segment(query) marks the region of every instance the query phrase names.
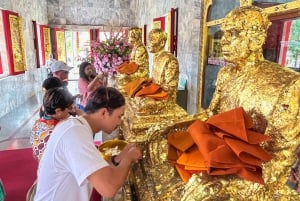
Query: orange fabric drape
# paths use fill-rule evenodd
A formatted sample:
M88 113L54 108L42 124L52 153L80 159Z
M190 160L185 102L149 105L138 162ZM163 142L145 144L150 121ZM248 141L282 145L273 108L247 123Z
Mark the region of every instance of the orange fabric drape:
M181 140L175 141L169 140L170 147L177 150L179 154L175 163L176 168L184 181L188 181L189 174L201 171L205 171L210 175L220 175L235 174L242 178L255 182L263 184L261 163L265 161L269 161L272 157L260 147L259 143L269 139L268 136L252 131L253 123L251 118L245 112L242 108L236 108L236 109L213 116L205 122L198 120L188 127L188 131L189 137L185 133L186 139L191 137L197 148L196 149L192 146L184 151L179 149L177 145L183 143L183 137L177 139ZM174 157L170 162L174 163ZM183 171L189 172L184 174Z
M125 62L121 64L117 69L118 72L121 73L130 75L131 74L135 73L138 69L138 65L134 62Z
M165 100L168 98L168 94L164 91L162 89L158 84L152 82L152 80L148 78L138 78L128 83L124 88L127 94L131 97L145 97L152 98L156 100Z

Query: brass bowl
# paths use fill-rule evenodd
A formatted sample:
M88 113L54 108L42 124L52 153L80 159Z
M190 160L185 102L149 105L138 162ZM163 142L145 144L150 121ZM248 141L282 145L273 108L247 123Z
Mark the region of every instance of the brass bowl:
M106 141L98 147L98 149L102 155L103 157L106 161L110 161L112 156L114 155L118 155L128 143L126 141L117 139L112 139L114 140L110 140Z

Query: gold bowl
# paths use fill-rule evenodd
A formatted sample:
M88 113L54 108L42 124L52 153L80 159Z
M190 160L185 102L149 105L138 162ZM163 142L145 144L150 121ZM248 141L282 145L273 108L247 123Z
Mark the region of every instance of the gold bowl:
M112 156L114 155L118 155L128 143L126 141L117 139L112 139L114 140L110 140L106 141L98 147L98 149L102 155L103 157L106 161L110 161Z

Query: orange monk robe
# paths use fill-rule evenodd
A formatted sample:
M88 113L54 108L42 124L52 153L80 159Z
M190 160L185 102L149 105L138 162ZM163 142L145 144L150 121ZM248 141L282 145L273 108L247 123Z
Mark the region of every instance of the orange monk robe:
M269 139L269 137L265 135L249 130L253 125L251 118L244 112L243 108L237 108L227 112L221 113L210 118L206 122L196 121L188 128L188 131L197 145L203 157L208 168L208 174L213 175L218 175L235 174L242 178L255 182L263 184L261 163L265 161L269 161L272 157L259 146L259 143Z
M152 98L156 100L164 100L168 99L168 94L164 91L162 89L158 84L152 82L152 80L148 78L138 78L128 83L124 88L127 94L131 97L145 97Z
M253 123L250 117L246 114L242 108L236 108L236 109L216 115L208 119L207 122L195 121L188 129L189 136L185 133L170 133L168 137L170 155L168 153L168 158L175 166L183 181L187 182L193 173L197 173L205 170L209 175L222 175L235 174L242 178L255 182L263 184L261 162L271 160L271 156L260 147L259 143L269 139L269 137L259 133L249 130L253 127ZM191 145L191 137L196 146Z
M126 62L122 63L119 67L118 65L117 71L120 73L125 74L127 74L129 75L135 73L138 69L139 68L137 64L134 62Z
M206 165L205 167L203 156L201 159L201 154L198 149L188 132L181 132L177 131L179 132L174 132L169 134L168 137L169 148L167 157L169 162L173 163L178 173L184 182L187 182L192 175L193 173L197 173L201 171L207 170Z

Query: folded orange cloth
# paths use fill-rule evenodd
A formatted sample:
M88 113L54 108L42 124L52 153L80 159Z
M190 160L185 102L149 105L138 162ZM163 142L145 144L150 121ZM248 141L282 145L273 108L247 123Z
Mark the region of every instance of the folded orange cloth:
M126 92L130 97L134 97L138 90L140 90L144 84L149 82L149 80L144 78L138 78L128 83L124 88L124 89Z
M218 114L211 117L207 120L207 124L211 125L216 128L218 128L223 131L224 134L228 133L233 136L247 142L251 144L256 144L269 139L269 136L259 133L248 130L249 129L253 128L253 124L252 120L250 116L246 114L246 113L241 106L239 108Z
M192 138L187 131L176 131L178 132L173 132L169 134L167 138L168 138L168 143L174 147L182 152L186 151L194 145L194 142Z
M124 88L127 94L131 97L147 97L152 98L156 100L164 100L168 98L168 94L164 91L162 89L158 84L151 82L153 81L149 78L138 78L128 83Z
M179 157L183 152L188 150L190 148L195 144L188 132L184 131L179 131L177 132L173 132L168 135L168 142L169 146L168 149L168 153L167 157L168 161L174 164L178 163L176 162Z
M168 98L168 93L166 93L166 92L162 90L154 94L148 94L143 96L146 97L154 99L159 101L160 100L167 100Z
M138 66L135 62L125 62L121 64L117 69L117 70L119 73L128 74L132 74L136 72L137 71L139 67Z
M186 182L193 173L204 171L211 175L222 175L235 174L242 178L258 183L263 184L261 163L272 159L271 155L264 151L259 145L259 143L269 139L269 137L257 132L252 131L253 123L250 116L248 116L242 108L236 108L236 109L216 115L210 118L205 122L198 120L189 126L188 131L197 148L194 146L190 147L191 141L184 132L174 135L168 135L169 151L171 151L177 155L172 157L172 164L175 160L175 166L182 179ZM167 159L171 162L171 158Z
M175 167L179 175L182 179L183 181L187 183L189 179L192 175L193 174L189 172L184 169L184 166L176 164L175 163Z
M194 171L201 171L208 170L208 169L204 161L204 158L197 147L198 146L194 146L187 152L182 153L180 157L176 160L177 164L182 165L183 165L185 170Z
M206 164L208 168L208 174L215 175L236 174L242 178L255 182L263 184L261 164L264 161L268 161L273 158L257 144L270 138L269 137L259 133L250 130L253 124L251 119L242 108L236 108L236 109L216 115L208 119L207 123L200 121L195 121L188 129L189 132L204 158Z
M135 96L144 96L150 94L154 94L160 90L160 86L154 83L150 82L146 83L144 83L143 87L135 93Z

